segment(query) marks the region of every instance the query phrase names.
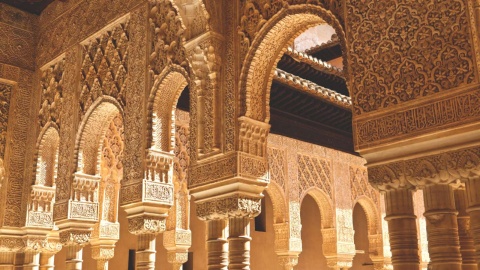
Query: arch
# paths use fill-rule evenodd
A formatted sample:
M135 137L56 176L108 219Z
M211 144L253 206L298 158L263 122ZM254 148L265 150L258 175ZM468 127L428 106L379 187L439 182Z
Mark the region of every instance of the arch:
M103 96L98 98L90 107L84 116L76 138L76 164L77 171L91 175L100 175L100 161L102 152L103 138L108 128L110 123L117 114L123 114L123 110L120 104L114 98L107 96Z
M241 96L241 113L246 116L255 120L269 122L270 115L269 110L269 104L270 90L275 70L275 67L290 43L301 33L309 28L322 23L327 23L334 28L339 38L343 53L343 58L344 68L348 75L348 65L346 55L347 50L345 36L341 24L331 12L321 7L310 5L297 5L282 10L271 18L262 28L257 34L250 47L243 64L239 85Z
M59 133L59 129L57 125L53 122L49 122L43 127L37 142L37 153L35 159L35 165L34 184L43 186L54 187L56 182L58 167L58 157L60 141Z
M148 130L149 137L148 142L149 146L166 152L170 152L174 150L175 130L175 111L178 99L186 86L189 85L189 76L185 69L177 65L168 65L157 78L150 94L148 104L148 112L147 116Z
M323 191L316 187L312 187L303 193L300 199L300 203L302 203L304 198L307 194L311 196L315 201L319 208L322 219L321 220L321 229L330 229L335 228L334 218L335 214L333 210L333 205L330 199L327 194Z
M271 200L272 203L274 224L282 223L286 222L287 216L288 218L288 210L286 202L284 193L280 186L276 183L271 181L265 190L265 191L269 196Z
M381 228L381 222L376 205L371 198L370 198L366 196L361 196L354 202L353 207L357 204L359 204L362 208L365 213L367 219L368 227L368 231L369 235L375 235L381 233L379 229Z

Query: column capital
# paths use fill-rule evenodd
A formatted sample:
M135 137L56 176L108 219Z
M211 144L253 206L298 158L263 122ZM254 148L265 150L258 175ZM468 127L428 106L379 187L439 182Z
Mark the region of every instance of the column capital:
M246 195L235 194L225 197L215 198L208 200L197 202L196 212L198 217L204 220L227 219L227 218L242 217L252 218L260 214L261 210L261 196L255 197L250 196Z
M128 218L128 226L129 232L135 235L152 234L157 234L165 231L166 227L166 221L164 217L161 217L144 215L142 216Z

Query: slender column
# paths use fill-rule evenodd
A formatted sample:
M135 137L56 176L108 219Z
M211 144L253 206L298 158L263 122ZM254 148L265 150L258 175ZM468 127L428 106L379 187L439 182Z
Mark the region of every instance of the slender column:
M39 253L35 251L26 251L23 255L23 269L26 270L39 270L40 262L40 253Z
M83 246L79 245L69 245L67 246L66 247L67 251L66 264L66 269L69 270L82 270L82 265L83 261L82 256L83 250Z
M229 253L229 262L228 269L243 269L245 270L250 269L250 243L251 239L250 234L250 219L247 217L240 217L236 218L229 218L229 235L228 239L229 247L228 255Z
M141 234L137 236L137 241L138 247L136 253L136 270L155 270L156 240L156 234Z
M208 269L213 270L224 270L228 269L228 245L226 237L227 231L227 220L207 220L207 228L208 232L207 239L208 265Z
M53 270L55 266L54 263L54 259L55 253L46 252L42 252L40 255L40 265L39 269L42 270Z
M108 260L97 260L97 270L108 270Z
M455 203L458 214L457 218L459 235L460 247L462 258L462 270L477 270L477 263L475 257L475 248L472 236L470 232L470 218L467 212L467 202L466 193L464 189L459 189L454 191L455 199Z
M387 219L389 232L392 256L392 263L395 270L410 270L419 269L420 263L417 234L416 217L414 214L412 191L408 189L387 190L385 195L386 213L385 221Z
M477 263L477 267L480 268L480 177L472 177L466 181L466 192L468 204L467 212L469 213L470 217L470 231L473 237L475 249L475 256Z
M457 213L455 206L455 200L452 186L445 184L436 184L425 187L424 193L425 211L424 215L427 221L427 227L428 245L431 263L430 264L433 270L460 270L462 261L461 256L458 232Z
M14 268L14 263L15 253L13 252L0 252L0 270L13 270Z

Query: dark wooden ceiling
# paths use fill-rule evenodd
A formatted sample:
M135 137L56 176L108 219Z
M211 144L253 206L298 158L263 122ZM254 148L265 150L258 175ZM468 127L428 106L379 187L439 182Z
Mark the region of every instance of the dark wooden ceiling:
M5 3L27 12L38 15L51 3L56 0L0 0L0 2Z

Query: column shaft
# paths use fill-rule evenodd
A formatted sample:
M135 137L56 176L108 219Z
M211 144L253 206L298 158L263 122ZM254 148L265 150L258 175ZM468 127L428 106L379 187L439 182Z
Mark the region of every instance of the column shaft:
M208 265L208 270L226 270L228 267L228 245L226 237L227 221L225 220L208 220L207 223L207 228L208 232L207 239Z
M457 213L455 206L455 202L453 188L447 184L436 184L425 187L424 193L425 211L424 215L427 221L427 227L428 245L431 263L430 264L433 270L460 270L462 262L458 232Z
M250 269L250 243L251 239L250 234L250 218L238 217L240 218L229 218L229 235L228 239L229 247L228 255L229 253L229 262L228 269L243 269L245 270Z
M66 264L66 269L69 270L82 270L82 265L83 261L82 256L83 251L83 247L79 245L69 245L71 246L66 246L67 251Z
M460 245L460 249L462 257L462 270L477 270L477 265L475 257L475 248L472 236L470 232L470 218L467 212L468 205L465 190L455 190L454 194L455 196L455 203L458 214L457 219Z
M14 268L14 263L15 253L13 252L0 252L0 270L13 270Z
M55 266L54 263L54 258L55 254L53 253L41 253L40 256L40 265L39 269L42 270L53 270Z
M136 253L136 260L137 270L154 270L155 268L156 242L156 234L141 234L137 236L137 241L138 247Z
M39 270L40 262L40 253L31 251L26 251L23 256L23 269L26 270Z
M473 238L475 249L475 256L477 263L477 267L480 268L480 178L477 177L466 180L466 192L468 204L467 212L469 213L470 217L470 232Z
M385 219L388 221L388 225L392 256L392 264L395 270L408 270L419 269L420 263L417 234L416 217L414 214L412 191L407 189L389 190L385 193L386 214Z

